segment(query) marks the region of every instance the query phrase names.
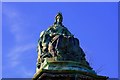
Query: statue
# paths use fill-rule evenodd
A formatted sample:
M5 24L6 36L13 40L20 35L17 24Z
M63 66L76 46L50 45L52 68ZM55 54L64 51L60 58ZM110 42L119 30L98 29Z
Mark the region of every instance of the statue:
M71 34L66 27L64 27L63 23L62 25L63 17L61 13L58 13L55 18L55 21L53 25L51 26L46 30L41 32L39 41L38 42L38 52L39 50L38 60L37 67L40 68L40 66L44 61L45 58L54 58L55 61L76 61L87 66L89 66L89 64L86 60L85 58L85 54L81 47L79 45L79 40L76 38L73 37L75 36Z
M101 76L97 75L95 71L90 66L88 62L86 61L85 54L81 47L80 46L79 40L72 35L72 33L62 24L63 18L62 13L58 13L55 18L55 23L46 30L41 32L40 37L38 41L37 52L38 52L37 65L36 72L34 76L33 80L57 80L55 79L64 80L87 80L85 79L92 80L107 80L108 77L104 76Z

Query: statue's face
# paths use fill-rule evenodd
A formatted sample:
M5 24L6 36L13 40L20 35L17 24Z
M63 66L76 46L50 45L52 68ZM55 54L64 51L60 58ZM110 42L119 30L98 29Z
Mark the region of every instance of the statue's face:
M59 16L57 16L57 22L61 22L61 17Z

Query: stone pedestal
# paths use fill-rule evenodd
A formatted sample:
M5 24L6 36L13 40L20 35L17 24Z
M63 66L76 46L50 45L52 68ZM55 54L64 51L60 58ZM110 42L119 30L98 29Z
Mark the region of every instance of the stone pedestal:
M96 72L89 67L84 65L82 65L80 63L72 61L49 61L46 59L43 64L42 64L40 69L36 72L33 78L33 80L107 80L107 77L103 76L99 76L95 73Z

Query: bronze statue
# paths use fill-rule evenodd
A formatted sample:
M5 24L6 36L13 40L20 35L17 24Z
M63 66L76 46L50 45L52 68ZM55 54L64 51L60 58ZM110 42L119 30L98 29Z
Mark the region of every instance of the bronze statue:
M104 76L101 76L97 75L95 71L94 71L86 60L84 51L82 49L80 46L79 40L72 35L72 33L62 24L63 18L62 13L58 13L55 18L55 23L46 30L41 32L40 37L38 41L37 51L38 53L37 65L36 72L34 76L33 80L58 80L56 79L63 80L87 80L85 79L92 80L107 80L108 77Z
M46 31L41 32L40 37L38 44L39 55L38 60L37 66L40 67L40 64L43 63L45 58L55 58L56 61L76 61L88 66L89 66L88 62L86 61L84 51L83 53L82 47L81 49L79 45L79 41L76 37L75 39L74 37L62 23L63 19L63 17L61 13L58 13L55 18L55 21L53 25L49 27Z

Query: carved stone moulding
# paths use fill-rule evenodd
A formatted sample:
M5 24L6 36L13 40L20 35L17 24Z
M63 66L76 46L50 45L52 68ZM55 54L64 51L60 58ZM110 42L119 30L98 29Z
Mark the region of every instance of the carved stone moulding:
M36 72L33 78L33 80L107 80L107 77L103 76L100 76L95 73L94 70L93 70L90 68L86 66L79 64L81 63L70 61L60 61L56 62L52 61L47 61L46 64L45 62L43 66L42 64L42 67L37 71L39 72Z
M34 80L107 80L107 77L103 76L100 76L86 72L78 71L64 70L59 71L57 70L41 70L40 74L36 74L33 79Z

